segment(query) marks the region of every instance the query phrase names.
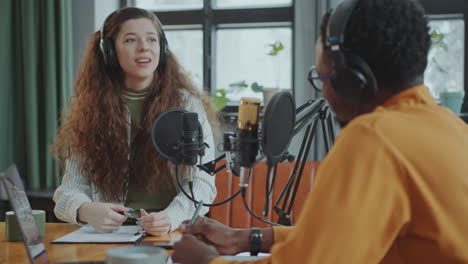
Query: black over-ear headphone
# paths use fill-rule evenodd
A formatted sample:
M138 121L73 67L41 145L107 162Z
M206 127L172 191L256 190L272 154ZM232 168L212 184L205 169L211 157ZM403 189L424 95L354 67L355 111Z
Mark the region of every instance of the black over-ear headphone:
M343 0L332 12L329 21L326 35L326 47L331 55L334 65L335 74L331 77L331 81L336 93L351 103L358 104L365 103L371 100L376 95L378 88L374 74L366 62L360 57L350 52L344 46L345 31L352 13L359 0Z
M113 41L111 38L106 38L104 30L107 23L113 15L117 13L121 10L116 10L106 17L101 28L100 33L100 49L103 56L104 62L110 69L117 69L119 66L119 64ZM159 23L161 33L159 37L160 49L160 56L159 60L158 69L161 72L164 67L169 50L168 49L168 43L164 32L162 28L162 25L157 17L156 18Z
M100 48L103 58L104 62L109 68L114 69L118 68L119 63L118 62L117 56L115 50L113 40L110 38L105 38L104 28L108 21L117 11L113 11L109 16L108 15L104 21L100 31Z

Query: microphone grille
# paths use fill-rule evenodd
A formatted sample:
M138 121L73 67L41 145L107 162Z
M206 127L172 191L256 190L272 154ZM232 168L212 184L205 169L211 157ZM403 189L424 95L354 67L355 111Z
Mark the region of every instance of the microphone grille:
M238 129L245 130L251 130L254 128L251 126L257 126L259 121L259 117L260 105L261 101L259 99L255 98L241 98L241 99L238 112Z
M184 131L198 131L198 114L194 112L186 112L182 114L182 127Z

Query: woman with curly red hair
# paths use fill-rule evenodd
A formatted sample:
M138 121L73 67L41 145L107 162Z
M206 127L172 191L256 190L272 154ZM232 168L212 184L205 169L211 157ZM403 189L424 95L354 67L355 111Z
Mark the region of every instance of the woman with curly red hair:
M174 108L179 108L198 113L204 133L204 141L213 147L213 138L210 123L215 122L215 114L208 97L199 92L181 68L174 55L169 49L160 21L153 13L137 8L122 8L107 17L101 30L92 34L75 83L75 93L72 98L66 121L62 124L53 148L54 154L65 165L65 174L54 195L55 207L54 212L59 219L72 223L88 223L99 232L113 232L127 219L121 213L133 208L141 208L141 224L147 233L159 236L177 228L182 221L191 217L195 209L192 202L180 192L176 182L173 166L163 157L158 154L151 143L150 129L153 121L164 111ZM193 188L197 198L207 202L213 201L216 195L214 177L202 172L194 172ZM214 153L212 149L207 149L204 161L213 160Z

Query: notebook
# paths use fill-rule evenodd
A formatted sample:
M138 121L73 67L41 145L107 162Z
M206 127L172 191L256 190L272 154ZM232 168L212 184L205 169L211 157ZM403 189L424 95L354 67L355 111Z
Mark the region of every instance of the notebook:
M15 165L13 165L8 168L4 174L0 174L0 183L5 187L11 206L15 213L17 221L23 237L23 241L31 263L36 264L46 264L50 263L48 259L47 253L33 216L31 207L28 200L22 181ZM65 263L96 264L100 263L104 264L104 261L91 262L67 262Z
M86 225L75 231L50 242L53 244L64 243L71 243L75 244L79 243L94 244L127 244L129 243L134 244L138 242L145 237L140 231L140 227L135 225L131 226L120 226L118 230L110 233L97 233L91 225Z

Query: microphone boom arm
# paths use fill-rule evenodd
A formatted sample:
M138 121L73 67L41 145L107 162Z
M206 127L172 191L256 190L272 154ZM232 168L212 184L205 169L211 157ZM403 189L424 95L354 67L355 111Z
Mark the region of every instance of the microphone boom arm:
M293 137L298 134L301 129L307 125L307 129L303 138L297 160L288 182L283 189L274 206L274 211L279 216L278 223L285 225L292 225L291 217L291 213L295 198L310 150L318 121L321 123L326 152L328 152L334 141L334 132L333 121L330 109L323 98L314 101L310 100L303 105L296 109L296 120L293 132ZM283 201L281 208L279 206L282 199Z
M294 126L293 135L294 136L305 126L313 122L318 118L322 111L321 111L324 105L326 106L325 100L323 99L319 99L314 101L310 100L303 105L298 108L297 107L296 114L297 118Z
M213 160L203 164L197 165L195 166L198 167L200 169L213 176L220 171L227 167L227 163L224 164L217 168L216 167L216 163L222 160L226 157L226 154L222 154L217 158ZM234 167L231 167L232 172L236 175L240 175L239 174L238 168Z

